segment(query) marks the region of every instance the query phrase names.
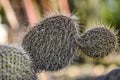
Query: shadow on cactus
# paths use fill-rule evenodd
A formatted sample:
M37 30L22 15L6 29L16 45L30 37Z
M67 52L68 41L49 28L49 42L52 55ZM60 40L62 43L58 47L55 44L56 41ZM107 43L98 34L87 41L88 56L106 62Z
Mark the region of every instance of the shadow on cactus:
M114 51L115 51L117 43L117 38L114 32L104 27L97 27L95 28L94 28L85 32L86 33L83 33L78 41L81 51L88 56L94 58L98 59L106 56Z
M61 69L68 65L73 56L76 52L76 47L77 49L75 42L76 42L77 32L75 25L74 20L72 20L72 18L64 16L65 15L56 15L48 17L47 17L41 21L38 25L34 26L34 28L28 32L25 36L23 40L22 45L25 51L27 51L32 59L32 67L36 73L37 72L42 70L51 71L56 71Z
M32 72L30 70L30 62L29 57L25 54L24 53L22 50L16 48L11 46L1 45L0 46L0 79L5 80L19 80L17 79L22 80L34 80L34 77L32 77Z

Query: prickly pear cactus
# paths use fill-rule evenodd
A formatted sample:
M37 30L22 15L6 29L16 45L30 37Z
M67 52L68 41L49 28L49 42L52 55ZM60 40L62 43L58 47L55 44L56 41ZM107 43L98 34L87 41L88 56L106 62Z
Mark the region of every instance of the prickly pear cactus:
M79 40L79 43L81 51L83 51L83 53L84 53L88 56L94 58L101 58L108 55L108 54L112 53L113 50L114 52L117 44L117 40L116 36L113 32L108 29L104 27L97 27L95 28L94 28L85 32L86 33L82 34Z
M77 35L77 32L74 21L69 17L67 17L63 15L56 15L48 17L43 20L30 31L26 34L23 40L23 41L22 45L25 51L27 51L32 59L33 64L33 68L35 71L36 72L42 70L50 71L54 71L59 70L63 68L67 65L68 65L73 56L76 52L76 47L75 43Z
M32 74L30 70L30 60L28 56L23 52L19 49L15 48L11 46L0 45L0 80L31 80Z

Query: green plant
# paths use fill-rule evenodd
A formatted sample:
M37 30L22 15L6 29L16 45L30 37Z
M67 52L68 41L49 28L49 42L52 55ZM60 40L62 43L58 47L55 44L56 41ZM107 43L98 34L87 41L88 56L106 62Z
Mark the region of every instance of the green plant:
M54 15L49 17L47 17L41 21L38 25L34 26L34 28L27 33L24 38L22 44L23 47L26 52L29 53L30 57L31 59L32 57L32 68L34 68L34 71L37 72L41 70L52 71L60 70L61 69L68 65L72 58L75 53L76 53L77 47L75 43L76 43L76 38L78 37L77 32L76 25L73 19L69 17L62 15Z
M11 46L1 45L0 46L0 80L19 80L17 79L22 80L35 80L35 79L32 74L30 67L30 64L31 62L28 55L21 50Z
M77 22L75 17L69 17L62 15L52 15L54 16L49 16L42 20L39 24L35 26L27 33L23 39L22 44L22 46L25 51L25 52L22 50L11 46L1 45L0 46L0 78L3 80L18 80L16 79L25 80L37 80L36 75L36 73L43 70L48 71L55 71L60 70L69 64L72 60L76 62L81 62L77 60L79 60L83 58L78 54L77 53L78 48L86 55L93 58L101 58L106 56L116 49L117 43L117 39L116 34L112 31L104 27L98 27L94 28L83 33L78 33L78 27L80 26L75 23ZM82 29L81 25L80 28L81 29Z
M82 34L78 41L81 51L87 55L88 56L94 58L101 58L106 56L111 53L113 52L111 51L115 51L117 43L117 38L115 34L110 30L104 27L97 27L95 28L94 28L90 30L89 30Z

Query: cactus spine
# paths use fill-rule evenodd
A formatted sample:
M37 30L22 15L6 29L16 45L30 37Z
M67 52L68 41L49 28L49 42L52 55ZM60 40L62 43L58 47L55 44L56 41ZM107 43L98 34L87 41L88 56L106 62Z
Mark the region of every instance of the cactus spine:
M78 40L79 42L80 48L82 52L83 50L83 54L84 53L88 56L94 58L101 58L106 56L116 49L117 41L116 35L111 31L108 29L104 27L97 27L95 28L94 28L85 32L85 33L81 35L80 39Z
M56 15L48 17L43 20L30 31L26 34L23 40L23 41L22 45L25 51L27 51L32 59L33 65L33 69L34 67L35 72L42 70L50 71L54 71L59 70L63 68L67 65L68 65L71 59L76 52L76 47L75 43L77 35L77 30L76 30L74 21L69 17L68 17L61 15Z
M32 74L30 70L30 61L29 57L25 54L24 53L22 50L16 48L11 46L1 45L0 46L0 79L5 80L19 80L17 79L22 80L31 80Z

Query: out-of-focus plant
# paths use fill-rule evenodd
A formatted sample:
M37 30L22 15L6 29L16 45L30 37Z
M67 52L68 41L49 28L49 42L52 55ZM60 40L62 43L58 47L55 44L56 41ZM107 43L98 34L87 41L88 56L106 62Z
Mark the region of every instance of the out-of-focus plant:
M120 28L120 16L119 18L120 10L120 1L118 0L102 0L101 4L102 4L100 11L101 11L100 14L101 17L103 21L111 25L112 26L114 26L118 31ZM120 35L120 30L118 33L119 37ZM119 42L120 44L120 39Z

